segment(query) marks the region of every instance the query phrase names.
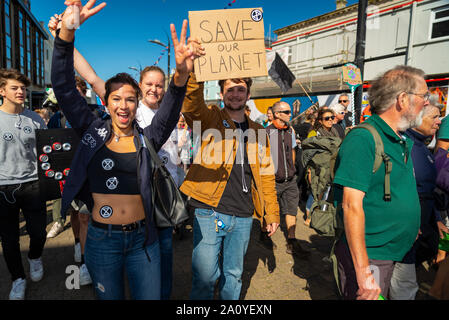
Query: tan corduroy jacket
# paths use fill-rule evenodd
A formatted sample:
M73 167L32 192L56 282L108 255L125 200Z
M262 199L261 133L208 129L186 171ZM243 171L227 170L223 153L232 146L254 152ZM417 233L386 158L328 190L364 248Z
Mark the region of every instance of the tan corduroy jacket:
M234 163L239 142L233 133L236 128L227 111L216 106L206 106L203 95L204 89L203 83L197 83L194 74L191 74L187 87L187 91L182 110L186 122L193 131L193 134L201 134L201 144L187 175L180 189L185 194L197 200L213 207L217 207L224 191ZM254 216L264 225L280 222L279 209L275 187L274 165L271 158L269 141L265 130L262 126L247 118L249 126L248 134L247 152L253 178L251 182L252 197L255 209Z

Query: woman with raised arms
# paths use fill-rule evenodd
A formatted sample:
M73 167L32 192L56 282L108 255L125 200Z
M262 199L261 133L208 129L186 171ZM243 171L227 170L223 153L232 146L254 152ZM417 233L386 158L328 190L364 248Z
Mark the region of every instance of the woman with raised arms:
M183 22L181 37L178 39L174 25L170 26L174 48L176 64L176 71L161 103L161 109L155 116L151 124L143 130L135 121L136 111L141 92L137 83L131 76L125 73L119 73L105 83L105 102L111 116L109 120L96 119L91 112L86 101L76 89L73 58L75 29L71 29L74 20L73 5L79 7L80 17L80 24L104 8L105 3L94 7L96 0L91 0L84 6L79 2L66 1L67 8L62 19L61 27L56 36L52 64L52 84L58 101L65 115L73 128L81 129L83 135L71 166L71 171L64 188L61 213L64 218L71 201L76 198L82 200L92 212L92 219L89 225L85 253L86 264L92 279L96 294L99 299L124 299L124 282L123 271L126 270L131 295L133 299L160 299L160 256L157 232L152 216L152 167L151 158L145 144L144 136L159 150L176 126L186 90L186 84L193 65L195 47L190 43L186 45L187 21Z

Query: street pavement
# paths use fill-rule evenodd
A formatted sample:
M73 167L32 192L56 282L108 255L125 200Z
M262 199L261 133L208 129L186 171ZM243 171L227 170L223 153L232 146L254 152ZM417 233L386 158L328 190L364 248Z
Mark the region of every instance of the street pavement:
M304 225L302 215L298 214L296 234L302 245L311 251L309 259L300 259L286 253L285 227L281 227L272 238L277 248L269 251L258 243L260 229L258 222L254 221L243 273L241 299L246 300L333 300L338 299L335 282L333 276L331 265L326 259L331 247L331 241L318 235L311 229ZM70 220L68 216L64 231L55 238L47 240L43 255L43 260L45 273L43 279L35 284L29 277L29 266L27 260L29 240L25 230L25 222L21 220L21 244L23 261L27 278L26 300L94 300L92 285L70 290L66 286L66 281L69 276L66 272L67 267L74 265L74 239L70 224ZM173 240L174 254L173 287L172 300L188 300L191 286L191 259L193 236L190 222L181 236L175 233ZM3 258L3 253L0 247L0 300L8 299L11 283L10 276ZM431 284L435 273L432 268L420 267L418 273L420 289L416 298L420 300ZM49 207L47 233L52 226L51 217L51 207Z

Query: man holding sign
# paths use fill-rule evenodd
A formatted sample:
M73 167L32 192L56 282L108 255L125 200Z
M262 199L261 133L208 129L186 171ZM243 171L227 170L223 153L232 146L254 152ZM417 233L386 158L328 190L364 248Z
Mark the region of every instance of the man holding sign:
M270 237L277 230L279 223L279 208L276 197L274 174L274 167L271 160L269 142L263 127L249 119L245 114L245 106L250 97L251 79L245 77L253 75L247 70L253 70L257 76L259 63L257 59L251 60L243 74L232 71L225 72L225 64L231 56L222 55L224 63L220 74L212 72L205 76L205 65L210 72L214 67L213 62L217 57L209 52L207 48L214 45L205 43L206 55L196 60L195 73L190 77L182 111L187 123L193 130L194 135L202 135L200 148L181 188L182 192L191 197L191 205L195 208L194 227L194 249L192 255L192 284L191 299L213 299L216 280L220 278L219 293L221 299L236 300L240 297L243 263L249 240L254 215L267 229ZM225 38L232 39L225 47L241 50L254 42L245 40L248 32L256 27L245 19L239 20L233 9L222 11L213 11L200 15L208 17L208 21L191 19L199 14L190 11L191 35L203 42L212 39ZM213 106L206 106L203 94L205 85L197 82L197 76L206 81L218 77L221 91L220 95L224 105L223 109ZM239 51L240 57L250 57L245 52ZM249 20L253 10L245 9ZM216 26L212 33L210 26ZM222 21L213 19L218 16Z

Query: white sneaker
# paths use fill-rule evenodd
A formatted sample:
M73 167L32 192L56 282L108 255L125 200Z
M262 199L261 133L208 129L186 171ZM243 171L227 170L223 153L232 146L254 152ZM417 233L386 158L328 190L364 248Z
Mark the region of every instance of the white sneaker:
M86 265L84 264L82 264L80 268L80 284L81 286L88 285L92 283L92 280L89 273Z
M16 279L12 284L12 288L10 292L9 299L10 300L24 300L25 296L26 284L26 280L22 278L18 278L20 279Z
M74 249L74 258L75 262L80 263L81 261L82 256L81 251L81 247L80 243L76 243L78 244L75 244Z
M57 236L57 235L63 231L63 225L59 222L55 222L50 230L47 235L47 238L53 238Z
M36 282L40 281L43 277L44 272L43 268L42 259L40 258L36 259L28 259L30 266L30 276L32 281Z

